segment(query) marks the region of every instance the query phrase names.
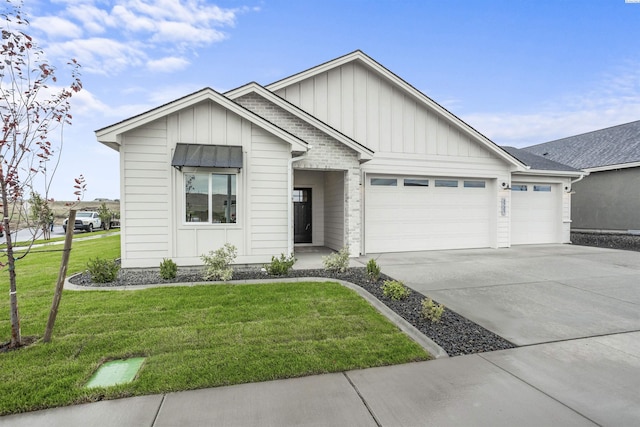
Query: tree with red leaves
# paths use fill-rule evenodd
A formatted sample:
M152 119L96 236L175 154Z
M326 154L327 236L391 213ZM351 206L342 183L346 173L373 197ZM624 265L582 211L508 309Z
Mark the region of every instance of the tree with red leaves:
M80 65L74 60L69 61L71 83L67 86L59 86L55 75L56 69L46 59L44 53L27 33L29 23L22 13L21 4L16 5L7 0L6 11L1 14L3 21L0 45L0 117L2 129L0 133L0 200L7 246L1 266L8 268L9 274L11 325L11 339L9 347L14 348L22 345L16 285L16 262L10 228L26 213L20 208L25 193L28 197L34 190L35 181L38 176L44 177L44 185L48 188L53 174L47 175L47 163L58 156L50 139L50 133L59 128L61 136L65 125L71 125L70 98L82 88L79 70ZM84 180L81 176L74 186L78 195L84 188ZM27 251L19 256L26 256Z

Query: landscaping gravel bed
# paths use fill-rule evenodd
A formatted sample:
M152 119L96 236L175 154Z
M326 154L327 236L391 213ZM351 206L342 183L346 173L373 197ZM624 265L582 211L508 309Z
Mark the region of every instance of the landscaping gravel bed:
M627 250L640 251L640 235L634 234L606 233L584 232L571 232L571 242L575 245L592 246L606 248Z
M320 277L330 279L335 278L356 284L369 292L435 342L445 350L449 356L453 356L513 348L515 345L456 313L446 308L438 323L433 323L423 318L421 314L421 303L425 296L411 289L407 298L396 301L386 297L382 293L381 286L384 280L391 280L388 276L382 275L378 282L369 282L365 268L350 268L344 273L332 273L322 269L304 270L291 270L288 275L273 277L258 269L241 269L234 272L233 280L272 279L276 280L280 277ZM75 285L94 286L125 286L162 283L203 282L201 272L195 269L190 270L181 269L174 280L165 280L160 277L158 270L121 270L116 281L104 284L94 284L88 273L73 276L69 281Z

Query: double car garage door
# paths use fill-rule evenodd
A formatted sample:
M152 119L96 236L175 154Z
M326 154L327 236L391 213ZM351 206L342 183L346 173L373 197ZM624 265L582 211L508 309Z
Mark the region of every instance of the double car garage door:
M488 247L492 245L491 236L492 216L496 210L492 207L495 200L492 181L479 179L437 178L381 177L369 176L366 181L365 208L365 248L368 253Z
M369 253L492 247L496 245L496 218L500 209L496 195L495 180L460 178L415 178L399 176L368 176L366 182L365 207L365 251ZM558 221L560 217L557 185L526 183L513 184L511 196L511 244L555 243L560 241Z

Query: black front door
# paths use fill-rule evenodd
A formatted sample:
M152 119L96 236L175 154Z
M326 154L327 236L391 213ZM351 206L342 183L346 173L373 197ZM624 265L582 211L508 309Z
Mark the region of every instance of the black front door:
M294 243L312 243L312 208L311 189L307 188L296 188L293 192L294 216Z

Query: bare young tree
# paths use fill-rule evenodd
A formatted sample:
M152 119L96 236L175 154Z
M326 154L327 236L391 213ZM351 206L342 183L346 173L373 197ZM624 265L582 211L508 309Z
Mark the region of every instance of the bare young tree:
M69 61L70 83L66 86L60 86L55 75L56 69L46 58L44 53L28 33L29 23L22 13L22 4L6 0L2 18L2 37L0 49L0 116L2 128L0 135L0 200L6 237L7 248L1 263L9 272L11 336L10 347L22 346L16 284L16 257L13 246L11 230L21 219L28 220L28 214L22 208L23 197L33 194L35 182L43 179L46 189L54 175L46 170L47 163L60 155L55 152L50 136L53 131L60 131L60 142L64 125L71 123L70 98L82 88L79 71L80 65L74 60ZM27 253L21 253L20 258Z

